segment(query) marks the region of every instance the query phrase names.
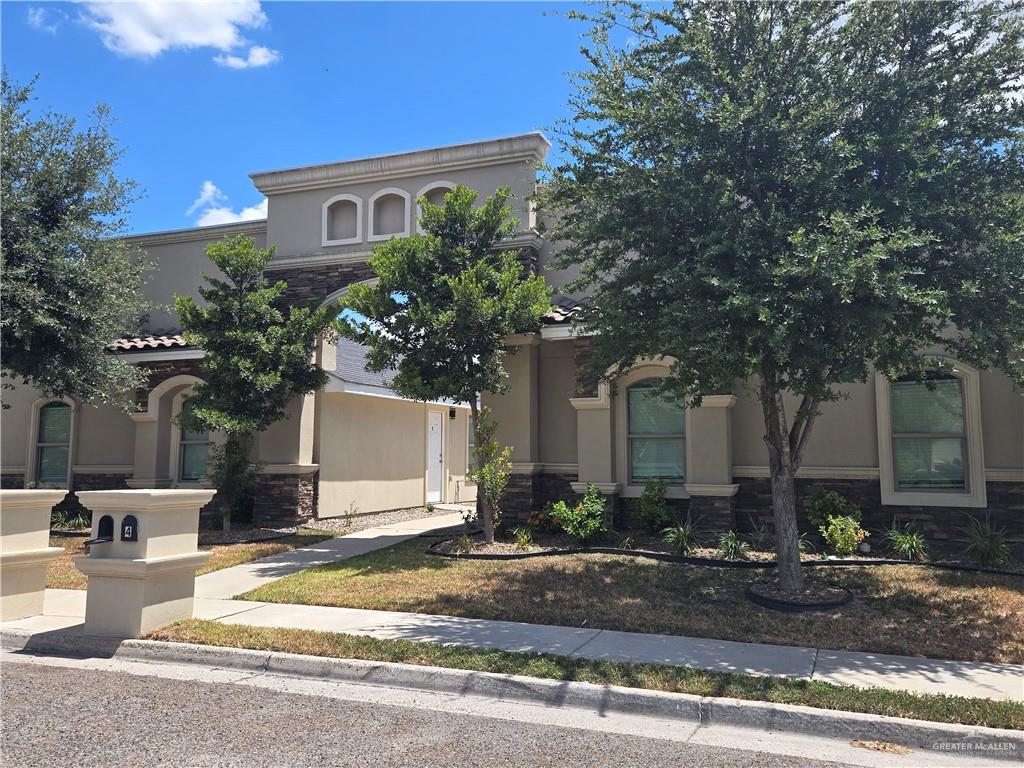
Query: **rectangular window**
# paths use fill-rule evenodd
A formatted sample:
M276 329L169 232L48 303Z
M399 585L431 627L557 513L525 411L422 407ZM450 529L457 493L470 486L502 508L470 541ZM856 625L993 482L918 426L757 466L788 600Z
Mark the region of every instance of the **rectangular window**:
M185 482L196 482L200 480L206 475L209 449L209 432L205 430L190 430L182 427L180 433L179 463L178 480ZM190 407L190 402L187 398L182 405L183 415Z
M49 484L62 484L67 482L70 453L70 437L72 408L65 403L55 402L43 406L39 411L39 422L38 427L36 464L36 478L38 482Z
M960 379L948 378L925 383L909 381L892 383L891 405L894 470L895 486L899 490L967 491L966 458L967 454L963 391Z
M685 475L685 433L683 408L679 404L666 399L657 393L658 380L648 379L631 386L627 391L627 421L630 479L631 484L642 484L649 480L663 480L670 483L683 483Z

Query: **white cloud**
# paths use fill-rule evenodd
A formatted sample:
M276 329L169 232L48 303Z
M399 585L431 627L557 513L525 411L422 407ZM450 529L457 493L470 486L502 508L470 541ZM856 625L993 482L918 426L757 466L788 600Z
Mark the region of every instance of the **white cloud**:
M268 202L266 198L256 205L243 208L239 211L235 211L229 204L228 197L211 181L207 180L202 183L199 195L185 214L190 216L199 211L201 212L196 222L198 226L207 226L266 218L268 209Z
M26 21L30 27L42 31L52 34L56 34L60 21L67 16L61 12L51 11L40 7L30 6L26 12Z
M229 54L216 55L213 60L218 64L234 69L243 69L267 66L280 60L280 52L261 46L251 46L246 59L238 56Z
M226 197L212 181L206 180L203 181L199 195L186 212L186 215L191 215L200 208L213 206L218 203L226 201Z
M87 25L99 32L106 47L122 55L138 58L151 58L171 49L212 48L226 54L249 44L242 33L243 29L261 28L267 20L258 0L232 0L221 2L142 0L138 2L118 2L114 0L85 0L83 19ZM228 57L243 62L242 66L261 66L271 63L280 56L276 52L261 46L252 46L246 59L235 56Z

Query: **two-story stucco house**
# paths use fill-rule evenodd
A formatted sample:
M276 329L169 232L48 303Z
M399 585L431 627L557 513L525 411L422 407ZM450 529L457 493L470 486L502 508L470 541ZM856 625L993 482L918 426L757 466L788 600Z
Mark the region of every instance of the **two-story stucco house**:
M373 279L367 261L375 244L411 233L417 225L416 201L421 195L438 203L453 185L462 184L489 195L503 185L511 188L522 234L507 243L531 267L537 263L540 244L526 199L534 192L537 164L544 159L549 143L539 133L386 156L252 174L253 183L269 200L265 220L132 236L127 239L157 265L145 289L153 308L143 336L114 341L112 352L151 371L147 388L137 393L135 413L47 398L22 385L3 396L11 408L3 413L2 476L4 488L35 484L76 490L179 487L202 484L209 445L219 436L180 430L174 421L201 375L202 350L185 346L170 304L174 294L197 295L202 272L214 269L205 254L207 244L238 233L250 236L258 247L277 246L266 276L288 283L286 298L297 304L335 304L352 283ZM388 376L366 372L364 349L343 339L334 345L319 344L315 355L330 377L325 390L291 402L287 417L258 436L254 458L263 465L256 494L256 515L260 520L292 520L315 514L326 517L475 499L475 486L468 480L469 422L467 404L414 402L400 398L388 387Z
M736 381L732 393L705 398L699 408L678 408L650 396L652 382L668 371L661 361L649 361L593 391L580 391L576 371L590 344L571 324L575 298L563 288L574 274L552 268L555 248L538 234L536 215L528 203L549 145L542 135L533 133L509 138L251 175L255 186L269 198L267 220L130 237L159 266L146 291L153 302L166 305L173 293L196 294L208 242L241 232L278 249L267 276L287 280L291 301L307 304L334 303L352 283L373 279L366 262L375 243L414 232L418 196L437 201L456 183L488 195L500 186L510 186L521 231L505 245L518 253L525 268L542 272L554 287L556 304L539 333L514 339L520 351L508 359L509 389L504 395L483 395L499 423L498 439L513 448L513 477L504 508L516 517L552 499L571 499L594 483L621 509L620 500L639 495L647 478L665 479L670 496L717 528L744 528L770 514L767 454L755 382ZM951 536L973 515L987 511L1017 539L1024 542L1024 398L1005 375L955 362L955 376L933 388L881 378L846 387L850 398L823 406L798 476L798 493L815 483L837 488L861 506L869 527L915 518L930 536ZM403 401L388 388L387 377L366 373L360 348L345 342L316 350L331 381L324 391L293 401L287 418L259 436L256 457L263 465L256 510L262 519L331 516L475 498L475 489L467 482L468 420L465 405ZM137 414L50 401L23 387L16 391L4 416L2 467L5 488L32 482L87 488L183 486L200 481L210 435L182 433L172 420L200 375L201 350L187 348L175 332L176 316L155 309L145 337L117 341L116 353L152 370L148 388L138 394Z

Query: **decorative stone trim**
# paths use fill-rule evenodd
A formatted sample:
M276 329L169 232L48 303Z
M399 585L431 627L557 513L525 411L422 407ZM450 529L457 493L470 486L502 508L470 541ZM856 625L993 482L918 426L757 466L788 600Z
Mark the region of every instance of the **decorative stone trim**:
M594 410L607 409L611 407L610 390L610 385L606 382L602 382L598 384L597 396L593 396L577 397L569 398L569 402L577 411L582 410Z
M260 172L249 174L254 184L263 194L315 189L372 180L381 180L427 173L441 174L445 172L521 161L535 165L543 162L551 145L541 133L535 132L506 138L447 146L410 152L303 167Z
M311 474L317 472L320 464L265 464L258 474L291 474L298 475Z
M524 347L539 346L541 337L536 334L519 334L506 337L503 342L508 346Z
M86 465L76 464L72 466L72 472L76 474L119 474L126 473L131 474L134 470L134 465Z
M985 478L988 481L1003 482L1013 482L1024 483L1024 469L1006 469L994 468L985 470Z
M730 408L735 406L738 398L734 395L728 395L710 395L704 396L701 400L701 407L723 407Z
M613 495L618 493L621 488L621 484L616 482L610 483L597 483L581 481L571 483L572 490L578 494L586 494L590 485L595 485L602 494L607 495Z
M739 489L739 484L687 484L684 486L687 493L692 497L696 496L711 497L731 497L736 495Z
M543 469L544 465L540 463L512 463L510 473L520 475L531 475L540 473Z
M126 236L121 239L131 244L143 247L195 241L217 241L228 235L248 235L265 234L267 229L267 218L249 221L176 230L170 230Z
M875 467L801 467L796 473L797 478L820 479L870 479L877 480L879 476L879 469ZM732 466L732 474L736 477L765 478L770 477L769 466Z

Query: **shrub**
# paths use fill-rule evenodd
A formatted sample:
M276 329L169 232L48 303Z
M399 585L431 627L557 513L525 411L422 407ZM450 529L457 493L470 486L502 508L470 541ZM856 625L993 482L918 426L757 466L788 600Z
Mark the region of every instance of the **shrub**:
M675 553L682 555L686 555L690 553L697 547L696 536L696 528L694 522L688 514L684 522L678 525L664 529L662 532L664 542L670 545Z
M843 495L836 491L819 486L815 486L807 496L807 518L813 527L819 529L827 524L830 517L848 517L858 522L862 519L860 507L846 500Z
M1006 538L1006 528L994 528L987 512L983 520L971 517L968 526L962 529L968 542L965 548L965 557L984 566L1000 566L1010 561L1010 548Z
M858 520L850 516L843 515L829 517L827 523L820 526L819 529L826 542L838 556L846 556L854 553L861 542L870 534L861 527Z
M735 531L727 531L720 535L718 541L717 556L729 560L747 560L749 556L750 547L748 543L741 538Z
M657 480L648 480L644 487L643 493L636 504L637 518L640 525L650 533L656 533L671 525L675 520L675 513L666 500L667 485L665 481Z
M567 505L563 500L555 503L548 503L543 510L533 512L529 514L526 520L526 524L529 528L544 532L554 532L560 530L560 523L561 517L567 509Z
M564 509L558 508L558 516L562 529L582 545L607 531L605 520L605 498L596 485L591 484L583 500L573 507L564 504Z
M774 546L774 532L771 524L763 520L755 521L751 516L751 532L746 536L752 548L758 551L770 551Z
M885 540L893 553L904 559L911 560L925 560L927 553L927 544L922 534L913 529L909 523L901 529L896 526L894 521L893 525L885 534Z
M453 547L456 552L463 553L470 553L474 547L474 542L468 535L464 534L455 539Z
M515 540L516 549L521 550L529 550L534 544L532 532L529 528L522 527L518 527L513 530L513 536Z
M79 530L91 527L91 518L89 513L83 510L80 510L74 513L69 513L67 510L59 509L51 512L51 528L62 530Z

